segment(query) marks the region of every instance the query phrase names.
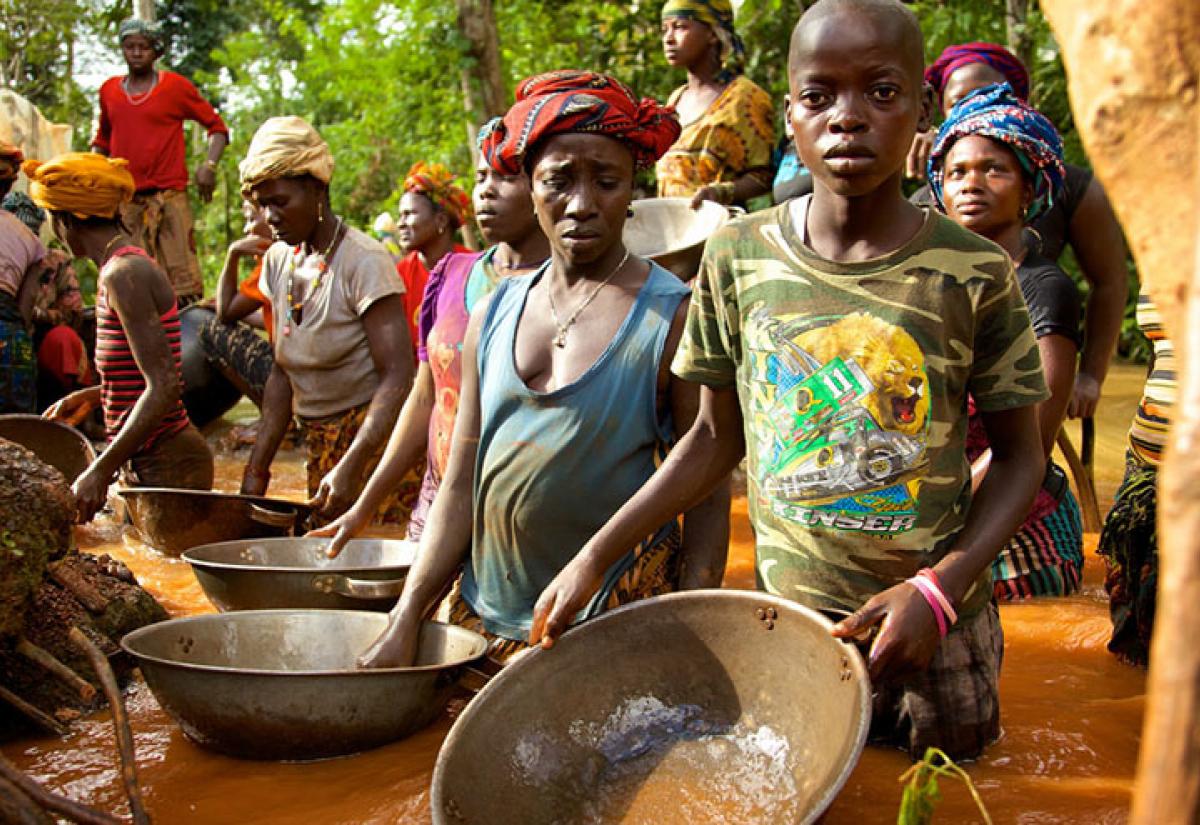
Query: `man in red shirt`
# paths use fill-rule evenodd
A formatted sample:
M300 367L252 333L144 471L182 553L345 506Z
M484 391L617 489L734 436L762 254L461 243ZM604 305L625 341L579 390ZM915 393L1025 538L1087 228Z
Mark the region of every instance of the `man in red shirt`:
M228 129L218 114L189 80L172 72L156 68L155 63L164 51L161 35L154 23L130 18L120 25L119 40L128 69L127 76L110 78L101 86L99 126L91 145L98 153L127 159L137 188L134 198L122 208L122 218L138 244L147 250L168 274L181 308L202 298L203 284L192 234L193 220L186 194L188 180L183 124L186 120L196 121L206 129L209 137L207 156L194 174L200 198L210 202L215 186L217 165L228 141Z

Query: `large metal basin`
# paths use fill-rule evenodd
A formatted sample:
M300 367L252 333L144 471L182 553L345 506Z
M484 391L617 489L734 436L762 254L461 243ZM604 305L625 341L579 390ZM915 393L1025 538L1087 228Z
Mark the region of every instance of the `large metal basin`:
M863 659L853 647L831 637L829 620L792 602L758 593L733 591L693 591L643 601L612 611L571 630L549 651L535 650L502 670L458 717L439 753L431 785L432 821L449 825L536 825L540 823L813 822L831 803L856 763L867 736L870 719L870 686Z
M358 752L405 737L432 722L443 709L447 695L468 663L480 658L486 646L483 637L463 628L431 622L423 627L416 667L361 671L354 661L379 635L388 621L383 614L357 611L281 610L212 614L170 620L133 631L122 639L122 647L135 658L160 705L176 720L189 738L209 749L237 757L274 760L308 760Z
M29 414L0 414L0 437L18 444L30 450L42 461L59 470L70 484L96 459L95 451L86 437L76 429L64 423Z
M335 559L327 558L325 551L331 540L311 538L268 538L224 542L191 548L181 555L190 565L209 599L222 611L280 608L308 608L388 610L396 603L409 569L415 560L416 544L408 541L381 539L357 539L349 541Z
M192 547L230 540L287 536L303 531L313 509L302 503L272 498L231 493L170 488L134 487L117 491L126 503L132 521L148 544L166 555L178 556Z
M699 209L692 210L688 198L655 198L634 201L631 205L633 216L626 221L623 231L623 242L633 254L652 259L685 281L689 281L697 275L706 240L730 219L730 210L711 201L704 201Z

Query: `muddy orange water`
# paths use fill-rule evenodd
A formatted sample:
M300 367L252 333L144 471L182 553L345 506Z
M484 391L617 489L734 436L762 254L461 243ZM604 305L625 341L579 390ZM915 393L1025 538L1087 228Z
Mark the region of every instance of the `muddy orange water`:
M967 767L996 823L1118 823L1126 820L1144 704L1144 673L1119 663L1103 649L1110 628L1094 546L1091 536L1083 594L1070 598L1001 607L1006 647L1001 685L1004 736L983 758ZM368 823L429 822L428 786L437 750L450 725L445 718L408 740L353 757L306 764L256 763L212 755L187 741L139 681L127 695L147 808L158 823ZM68 738L27 740L2 746L3 755L56 791L115 812L125 813L108 716L100 714L77 723ZM109 520L78 530L80 547L121 557L174 616L212 610L184 562L162 558ZM909 764L899 752L868 747L847 785L823 822L859 824L894 821L902 789L896 780ZM1121 474L1124 436L1141 384L1141 368L1114 366L1098 421L1097 486L1102 504L1109 501ZM734 504L734 538L725 586L753 587L752 544L744 500ZM968 794L951 783L942 783L945 799L936 816L940 823L980 822ZM304 484L299 459L292 454L277 462L273 493L296 497ZM218 487L233 490L241 471L238 459L219 458Z

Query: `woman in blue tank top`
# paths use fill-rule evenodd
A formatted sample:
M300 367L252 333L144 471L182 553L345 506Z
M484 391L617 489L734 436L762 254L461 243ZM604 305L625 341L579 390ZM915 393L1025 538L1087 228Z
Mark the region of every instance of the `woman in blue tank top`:
M447 473L428 517L417 560L385 632L362 659L366 667L411 663L419 625L461 568L462 574L450 595L451 620L487 635L490 657L501 663L528 644L537 600L599 528L644 484L677 433L686 431L696 413L698 390L668 372L686 313L688 288L661 267L630 255L621 241L637 168L651 164L674 140L679 130L673 114L650 101L639 102L621 83L602 75L560 71L524 81L513 109L480 140L485 158L501 174L530 174L535 213L551 245L551 259L535 273L506 280L472 315L464 346L462 393ZM724 489L685 513L683 531L675 521L662 526L607 569L584 571L596 595L572 621L581 621L615 605L681 588L719 585L728 541L728 489Z

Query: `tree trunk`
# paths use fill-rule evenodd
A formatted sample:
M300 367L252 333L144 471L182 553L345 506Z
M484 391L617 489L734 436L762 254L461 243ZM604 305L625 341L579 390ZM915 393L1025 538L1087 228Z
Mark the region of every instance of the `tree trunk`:
M1006 11L1005 18L1007 34L1007 47L1027 66L1032 66L1032 53L1033 41L1027 24L1029 0L1006 0Z
M1075 119L1098 176L1106 188L1179 357L1179 387L1168 450L1159 485L1159 589L1149 674L1147 707L1131 821L1136 825L1187 825L1200 821L1200 647L1195 644L1200 624L1200 498L1195 494L1200 482L1200 258L1200 105L1200 3L1190 0L1043 0L1043 8L1063 49Z
M152 22L156 20L155 0L135 0L135 17L141 20Z
M475 152L475 139L478 127L493 117L503 115L508 106L500 57L499 39L492 0L456 0L458 29L469 45L465 55L461 76L467 120L467 129L473 157Z

